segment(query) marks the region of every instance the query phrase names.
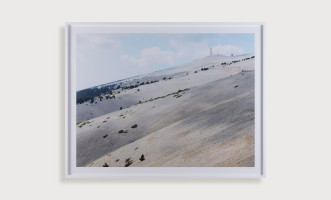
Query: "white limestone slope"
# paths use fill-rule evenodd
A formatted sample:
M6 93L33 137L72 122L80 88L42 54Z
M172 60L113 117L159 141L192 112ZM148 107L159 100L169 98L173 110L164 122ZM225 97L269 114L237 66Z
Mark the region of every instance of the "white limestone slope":
M92 166L96 167L104 165L124 167L127 159L133 160L130 166L161 166L165 167L176 166L254 166L254 69L254 59L248 60L225 66L215 64L220 62L219 58L208 57L187 65L161 72L161 76L176 73L190 68L190 73L173 76L171 80L164 80L151 84L139 87L140 93L134 89L125 91L116 97L117 100L129 101L133 100L138 103L140 99L142 104L134 104L122 110L117 110L90 120L80 128L77 125L77 166ZM215 67L208 66L210 70L194 72L201 68L201 62ZM139 158L143 153L146 159L140 162ZM134 124L138 124L138 128L131 128ZM118 133L121 129L128 133ZM97 105L103 105L99 101ZM187 88L186 91L178 92Z
M119 90L121 94L115 94L116 98L114 99L103 99L102 101L96 100L94 104L88 103L77 105L77 122L93 119L94 118L120 109L120 107L126 108L138 103L140 101L144 101L158 96L162 96L174 91L187 87L192 87L212 81L240 72L243 70L254 70L254 58L229 65L221 65L222 62L230 63L235 60L241 60L245 58L250 58L255 55L253 54L230 57L222 56L210 56L200 59L198 59L190 63L166 70L123 80L121 84L126 85L135 84L138 80L140 83L154 80L160 80L156 83L143 85L137 88L123 91ZM209 71L201 71L201 68L209 68ZM215 69L218 70L217 74L213 74ZM164 76L168 79L163 80ZM173 78L170 80L167 78Z

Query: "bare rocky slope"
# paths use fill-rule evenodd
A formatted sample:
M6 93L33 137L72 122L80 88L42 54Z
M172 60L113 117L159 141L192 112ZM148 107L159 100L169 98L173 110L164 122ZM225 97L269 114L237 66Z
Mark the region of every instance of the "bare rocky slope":
M123 166L174 167L194 166L199 167L215 166L228 167L254 166L254 58L229 65L219 65L223 61L219 58L206 57L204 61L198 60L190 64L162 72L161 76L177 73L171 80L161 80L157 83L141 86L139 92L135 89L124 91L117 95L118 103L125 100L134 102L121 110L117 108L112 111L81 123L77 125L77 166L102 167L107 162L106 166L125 167ZM199 70L202 65L209 66L207 71ZM179 75L180 70L186 72ZM210 61L207 65L206 59ZM233 60L238 59L232 56ZM111 100L107 103L111 105ZM252 55L243 55L247 57Z

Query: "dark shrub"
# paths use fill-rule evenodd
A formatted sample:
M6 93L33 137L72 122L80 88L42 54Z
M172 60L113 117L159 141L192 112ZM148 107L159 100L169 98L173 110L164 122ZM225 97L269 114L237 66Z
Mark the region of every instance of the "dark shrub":
M137 128L138 125L136 124L132 126L130 127L132 128Z
M144 155L142 154L139 160L142 161L146 160L145 159Z
M76 101L77 104L81 104L85 102L83 98L81 98L77 99L77 103Z
M132 158L129 158L125 160L125 164L126 162L125 167L131 166L130 165L134 162L130 159Z
M108 167L110 166L106 163L102 166L104 167Z

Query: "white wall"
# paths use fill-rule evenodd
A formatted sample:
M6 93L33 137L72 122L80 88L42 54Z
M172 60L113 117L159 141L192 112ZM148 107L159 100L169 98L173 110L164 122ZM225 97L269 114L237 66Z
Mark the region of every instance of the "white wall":
M331 16L328 1L265 1L207 0L196 2L187 0L157 1L150 0L128 1L123 0L109 1L45 1L29 0L31 1L0 1L0 68L0 119L1 124L0 147L1 164L0 169L1 199L109 199L113 198L128 199L286 199L330 199L331 158L331 120L331 83L330 56L331 36L330 21ZM228 22L263 21L267 24L267 178L260 180L91 180L63 180L64 103L64 25L65 21L85 21L122 22L126 21L185 22L223 21Z

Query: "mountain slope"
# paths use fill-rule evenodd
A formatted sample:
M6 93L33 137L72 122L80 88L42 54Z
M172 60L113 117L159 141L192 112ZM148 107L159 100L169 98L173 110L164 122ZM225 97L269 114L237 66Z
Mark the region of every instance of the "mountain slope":
M153 99L142 103L95 118L77 129L77 166L101 166L105 163L111 166L124 166L128 158L132 159L132 166L254 166L254 71L238 73L238 69L215 67L207 71L203 71L172 79L168 81L161 81L154 85L150 85L144 89L152 91ZM137 158L144 154L146 159L142 162ZM189 88L184 91L178 92L178 88L182 89ZM138 128L130 128L136 123ZM128 133L118 133L121 129Z
M231 57L221 56L210 56L173 68L159 72L157 72L126 79L116 83L122 87L138 84L136 82L145 83L157 80L160 81L150 84L140 85L138 88L121 90L122 89L115 91L116 99L111 99L95 100L94 104L89 103L85 103L77 105L76 114L77 121L78 123L98 117L111 112L117 111L121 108L127 108L141 102L148 100L148 99L166 95L170 93L184 88L193 87L236 74L244 70L254 70L254 59L244 60L243 59L251 58L255 54L246 54L248 55L243 55ZM222 65L222 63L229 63L240 60L241 61L227 65ZM201 68L208 68L208 71L201 71Z

